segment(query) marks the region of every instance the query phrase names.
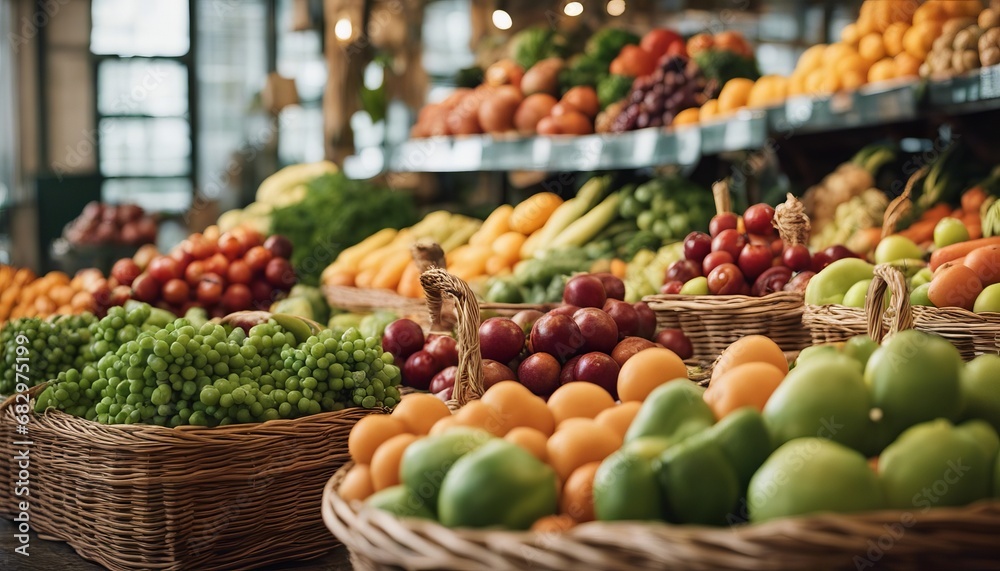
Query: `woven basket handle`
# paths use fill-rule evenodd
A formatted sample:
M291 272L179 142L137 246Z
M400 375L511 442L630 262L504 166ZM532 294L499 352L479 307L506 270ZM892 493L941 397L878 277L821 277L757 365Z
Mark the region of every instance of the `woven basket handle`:
M877 343L881 343L884 338L913 327L913 313L909 301L905 277L900 270L889 264L881 264L875 267L873 279L868 290L865 305L865 311L869 337ZM883 320L884 306L883 300L887 289L892 292L892 304L889 309L890 321L889 330L885 332L885 324Z
M881 237L883 239L890 235L895 233L899 221L911 211L913 206L912 195L913 189L917 182L925 177L929 171L930 165L925 165L914 173L908 180L903 192L889 203L884 214Z
M411 248L412 257L421 275L432 268L446 268L445 255L440 245L435 242L420 241L414 244ZM441 308L442 300L440 294L436 292L433 296L425 292L428 307L431 318L431 331L442 331L446 329L441 318Z
M713 184L712 189L713 196L715 203L717 214L727 213L731 211L731 197L728 180L724 179L718 181Z
M442 269L434 267L421 274L420 280L426 296L432 322L440 322L441 301L444 294L455 298L457 320L456 327L457 349L459 358L455 382L449 406L454 409L480 397L483 393L483 370L478 331L480 320L480 309L474 293L467 283Z
M44 390L48 385L47 381L29 388L26 393L30 399L36 399ZM15 394L8 396L4 401L0 402L0 414L2 414L7 408L15 403L19 393L15 393Z
M803 204L789 192L785 202L776 206L772 224L778 231L779 235L786 247L808 243L811 227L811 223Z

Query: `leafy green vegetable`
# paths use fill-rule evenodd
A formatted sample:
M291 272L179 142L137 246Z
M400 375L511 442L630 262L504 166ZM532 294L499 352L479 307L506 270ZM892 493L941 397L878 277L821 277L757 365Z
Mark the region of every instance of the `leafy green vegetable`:
M605 69L609 66L611 61L616 57L625 45L632 45L639 44L640 39L637 35L625 30L617 28L605 28L592 35L585 47L585 52L605 64Z
M305 197L301 202L274 210L272 214L272 228L275 233L287 236L294 246L291 262L301 282L316 286L322 271L344 249L357 243L382 228L401 228L412 224L417 220L412 198L409 194L374 185L368 182L352 180L340 173L326 174L310 182Z
M474 66L461 69L455 74L454 80L456 87L463 88L474 88L482 84L484 80L484 71L482 67L478 66Z
M756 80L761 76L755 58L746 58L728 50L712 49L697 53L693 58L695 62L703 72L707 78L716 80L719 88L731 79L736 78L745 78Z
M560 86L564 92L573 87L582 86L596 87L599 83L608 73L608 65L593 56L585 54L581 54L572 58L560 73L559 80Z
M633 79L627 76L617 75L608 75L599 82L597 86L597 93L599 102L602 109L628 96L633 83Z
M541 26L525 28L516 34L511 40L510 47L512 58L516 63L526 70L541 60L552 57L560 57L564 55L565 42L552 28Z

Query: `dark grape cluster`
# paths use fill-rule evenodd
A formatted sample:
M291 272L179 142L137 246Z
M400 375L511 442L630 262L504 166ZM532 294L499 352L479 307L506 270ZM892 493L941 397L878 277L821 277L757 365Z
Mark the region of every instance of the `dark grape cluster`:
M650 75L636 79L626 101L626 105L613 121L611 128L612 132L622 132L651 127L669 126L680 111L695 107L699 107L705 103L716 89L715 83L707 79L694 61L682 56L665 56L654 71Z
M382 351L378 337L364 337L354 328L337 338L328 330L300 341L273 320L253 326L249 331L208 322L198 327L181 318L160 327L135 328L131 320L109 313L111 329L102 330L92 346L97 360L81 368L62 372L38 399L36 410L55 407L100 423L115 424L147 423L173 427L183 425L213 426L292 418L354 406L369 408L395 405L399 400L400 370L392 364L392 356Z

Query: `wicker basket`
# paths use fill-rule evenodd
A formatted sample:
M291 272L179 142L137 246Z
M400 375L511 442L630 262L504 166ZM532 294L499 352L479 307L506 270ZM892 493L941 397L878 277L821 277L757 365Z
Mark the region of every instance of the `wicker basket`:
M899 269L890 264L876 266L873 281L869 288L864 309L836 305L816 306L807 304L803 320L815 343L832 343L845 341L856 335L867 334L875 341L881 341L886 334L910 328L942 336L956 346L964 360L970 360L981 354L1000 354L1000 313L974 313L961 308L940 308L910 305L905 276ZM887 309L883 303L886 290L892 291L892 303Z
M741 337L756 334L771 337L786 353L799 351L810 345L809 333L802 325L804 294L797 292L774 292L761 297L741 295L653 295L644 299L656 313L658 328L680 328L691 341L694 353L693 360L700 363L711 362L729 345ZM808 242L809 221L800 202L789 194L786 203L776 209L775 224L786 244L799 244ZM714 189L719 212L729 210L723 192L725 185L718 183Z
M347 441L352 426L371 410L347 409L298 419L210 428L192 427L174 428L146 425L102 425L55 410L29 417L28 433L30 460L30 526L41 538L65 541L83 557L113 570L207 570L247 568L323 555L337 544L321 527L317 506L330 473L348 460ZM13 444L18 438L7 437L0 442L0 514L11 519L19 512L14 492L17 470L11 460L23 446ZM15 435L14 397L0 405L0 433ZM44 385L29 390L31 396L37 395Z
M964 508L921 511L889 511L850 515L827 514L760 524L717 528L629 522L591 522L562 533L539 533L447 528L427 520L397 518L385 512L341 499L337 491L351 465L345 465L329 480L323 494L322 515L327 528L349 549L355 569L398 569L421 570L534 569L566 571L585 569L621 570L682 568L692 570L791 570L848 569L890 565L894 568L996 568L1000 550L995 538L1000 531L1000 502L984 502ZM459 373L451 406L454 410L483 392L476 327L462 324L478 323L478 310L466 285L438 270L423 283L460 299Z

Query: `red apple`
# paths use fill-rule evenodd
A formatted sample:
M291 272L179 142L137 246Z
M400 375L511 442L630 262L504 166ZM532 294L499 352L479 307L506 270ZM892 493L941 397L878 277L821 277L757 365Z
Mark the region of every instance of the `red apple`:
M517 375L521 383L533 393L545 399L559 387L561 368L556 358L547 353L535 353L527 357L519 366Z
M723 231L729 229L737 230L738 224L738 218L736 214L732 213L722 213L714 215L709 224L710 234L713 239L719 235Z
M676 354L683 360L691 359L694 353L692 344L690 340L681 329L665 329L660 331L656 335L656 342L662 345Z
M536 321L530 334L531 350L536 353L544 352L556 357L560 362L564 362L576 355L580 348L584 345L585 341L576 323L571 318L564 315L554 315L550 312Z
M610 315L617 325L619 338L633 336L637 333L639 325L638 321L639 319L634 307L628 303L616 300L608 300L603 309Z
M711 251L712 237L702 232L690 232L684 240L684 255L687 260L690 260L700 265L703 260Z
M607 298L607 293L601 280L591 275L584 274L575 276L568 281L565 286L563 296L563 303L583 307L595 307L599 308L603 306Z
M738 259L738 266L748 281L754 280L773 266L773 256L769 245L755 244L747 244L742 250Z
M726 251L716 251L718 252L713 252L706 256L703 262L702 273L706 276L717 267L726 263L733 263L736 261L730 253Z
M617 401L617 383L619 367L613 358L609 354L598 352L591 352L581 356L575 368L575 382L590 382L603 388L610 393L613 398Z
M574 314L573 318L584 338L584 343L580 351L587 352L597 351L609 354L617 343L619 337L617 324L610 315L601 309L593 308L582 308Z
M608 272L594 273L594 276L601 280L606 292L606 296L613 299L624 300L625 296L625 284L620 278Z
M734 260L738 258L743 248L747 243L746 237L734 229L726 229L721 232L713 239L712 248L713 252L726 251L732 256Z
M761 236L765 236L773 234L775 230L772 224L773 218L775 211L773 207L763 203L750 206L745 212L743 217L745 229L747 233Z
M511 319L500 317L486 319L480 326L479 331L481 354L483 358L495 360L504 363L508 363L520 354L525 344L525 334L521 327Z
M746 283L743 275L739 268L733 264L723 264L712 270L707 279L709 291L716 295L736 295L742 292Z

